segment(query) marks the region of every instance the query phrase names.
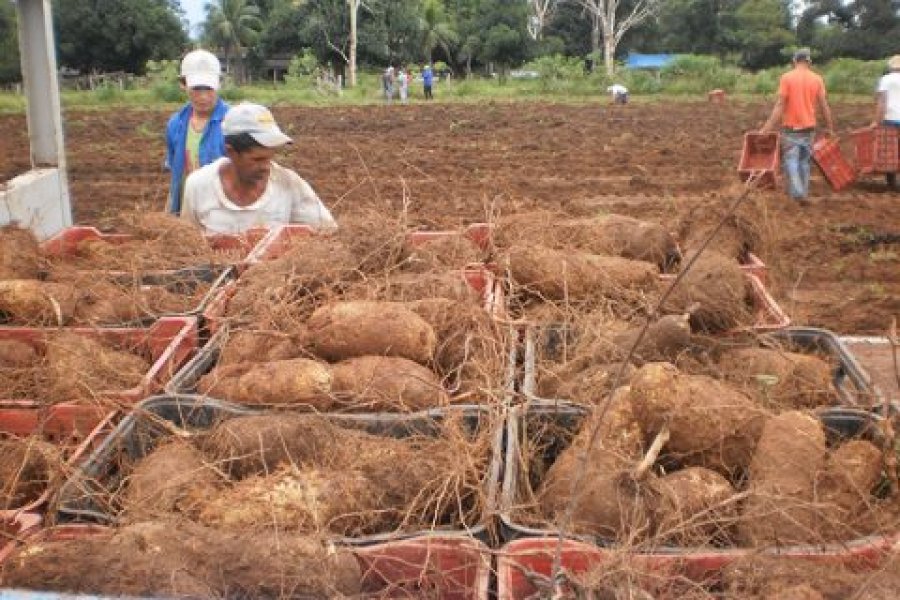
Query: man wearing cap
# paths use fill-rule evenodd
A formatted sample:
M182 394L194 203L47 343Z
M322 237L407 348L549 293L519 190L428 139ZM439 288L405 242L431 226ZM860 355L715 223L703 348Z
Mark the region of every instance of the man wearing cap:
M180 83L187 92L190 101L169 119L166 132L166 166L171 170L171 178L168 211L177 215L181 213L183 192L186 178L193 171L212 162L225 154L225 144L221 129L221 124L229 106L216 94L220 84L220 61L212 54L204 50L196 50L187 54L181 62Z
M803 48L795 52L793 59L793 69L781 76L778 92L778 98L770 116L762 129L763 132L771 131L780 121L781 127L781 136L782 158L788 186L788 192L792 199L803 205L809 204L807 198L809 189L810 163L813 143L816 131L816 108L820 108L826 123L826 134L832 135L834 130L833 119L822 78L810 69L811 60L810 49Z
M900 133L900 55L893 55L888 62L888 72L880 78L877 90L876 114L872 126L895 127ZM886 173L888 187L897 189L896 173Z
M277 149L293 141L279 129L271 112L259 104L243 103L230 109L222 122L225 147L225 156L191 174L187 179L181 217L200 226L208 233L233 234L250 229L280 223L302 223L321 230L333 230L338 227L331 214L307 182L294 172L279 165L273 161Z

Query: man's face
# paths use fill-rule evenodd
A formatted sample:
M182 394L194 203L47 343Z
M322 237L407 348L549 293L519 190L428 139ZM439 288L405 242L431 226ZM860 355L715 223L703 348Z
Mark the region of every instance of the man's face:
M190 103L195 111L203 114L207 114L211 112L215 106L217 99L217 92L212 88L203 86L200 86L187 89Z
M252 185L268 179L271 168L271 162L276 154L276 150L268 147L256 146L246 151L239 153L233 150L230 146L226 146L226 153L234 166L239 180L243 185Z

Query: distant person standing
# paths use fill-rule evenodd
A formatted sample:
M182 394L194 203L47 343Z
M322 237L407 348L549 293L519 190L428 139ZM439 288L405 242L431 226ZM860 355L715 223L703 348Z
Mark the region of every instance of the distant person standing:
M408 104L409 84L409 75L403 67L400 67L397 74L397 81L400 100L403 105Z
M811 70L811 55L809 49L804 48L796 51L793 57L793 69L781 76L778 92L778 97L770 116L762 128L763 132L773 131L777 123L781 125L781 139L782 157L788 185L788 192L792 199L803 205L808 204L810 169L813 143L816 131L816 108L820 109L825 120L828 135L833 134L834 126L831 110L826 97L826 92L823 80L819 75Z
M184 56L180 68L180 84L187 92L189 101L169 119L166 131L166 166L171 172L171 180L167 211L176 215L180 214L185 181L188 175L201 167L211 163L225 154L225 145L221 124L229 107L217 94L220 84L221 65L216 56L206 50L195 50Z
M615 104L627 104L628 100L628 91L626 87L620 84L613 84L607 88L607 92L611 94L612 100Z
M900 136L900 55L893 55L888 62L888 72L880 78L877 89L877 98L875 115L873 126L891 127L897 129ZM897 189L896 173L886 173L887 183L889 187Z
M395 80L394 70L393 66L389 66L382 75L383 91L385 98L386 104L392 104L393 98L394 78Z
M424 96L426 100L432 100L433 98L432 88L433 84L434 76L431 65L425 65L422 75L423 79L423 86Z

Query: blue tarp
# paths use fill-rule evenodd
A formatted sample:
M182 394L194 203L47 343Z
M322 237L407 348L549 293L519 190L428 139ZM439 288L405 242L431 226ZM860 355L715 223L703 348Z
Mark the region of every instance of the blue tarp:
M675 60L676 55L672 54L642 54L629 52L625 65L627 69L660 69L668 65Z

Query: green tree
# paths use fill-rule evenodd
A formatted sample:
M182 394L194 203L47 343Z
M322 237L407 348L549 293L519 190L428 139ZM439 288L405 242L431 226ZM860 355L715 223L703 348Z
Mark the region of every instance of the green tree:
M244 61L246 50L257 41L259 34L263 27L260 8L251 0L219 0L205 4L207 16L203 25L204 39L207 43L221 48L224 53L227 72L236 72L236 80L241 81L245 78Z
M15 7L11 3L2 2L0 6L0 83L9 83L21 80L20 61L18 47L17 24Z
M55 0L53 4L59 64L85 71L124 71L141 75L147 61L179 57L188 41L181 18L182 13L176 0Z
M492 62L498 69L501 81L505 80L511 66L521 64L530 56L533 40L527 32L527 4L516 0L485 0L479 7L477 19L478 30L482 32L482 43L478 58L483 62Z
M451 46L458 42L458 35L449 21L443 6L438 0L425 0L419 21L422 39L422 49L426 63L432 63L432 52L439 47L444 51L449 61L451 54Z
M785 58L782 52L785 48L796 44L796 37L790 27L790 17L786 4L780 0L747 0L736 10L734 35L741 45L741 62L743 66L754 69L764 68L785 63Z

